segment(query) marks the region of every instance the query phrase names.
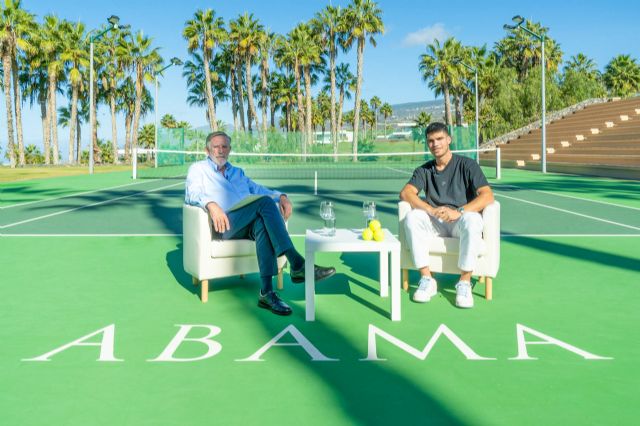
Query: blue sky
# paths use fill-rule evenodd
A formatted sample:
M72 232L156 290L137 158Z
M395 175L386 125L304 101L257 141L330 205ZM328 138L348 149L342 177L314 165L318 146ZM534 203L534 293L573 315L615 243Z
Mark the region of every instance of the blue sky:
M603 1L584 0L552 1L455 1L380 0L386 34L377 36L377 48L369 45L365 48L363 95L368 100L374 95L391 104L435 99L434 95L422 80L417 68L419 56L425 52L425 45L434 39L454 36L466 45L484 45L490 47L505 34L502 25L510 22L512 15L519 14L550 28L549 35L559 42L565 59L580 52L595 60L599 68L603 69L610 59L619 54L629 54L640 60L640 36L637 30L640 19L640 6L633 0ZM187 59L186 43L180 34L185 23L197 9L212 8L227 21L247 11L254 14L264 26L275 32L286 33L299 22L308 20L330 2L315 0L269 0L199 1L193 0L171 1L157 0L153 2L134 0L90 1L70 0L48 1L23 0L23 7L36 15L39 21L49 12L71 21L80 20L90 29L100 26L110 14L118 15L123 23L131 24L134 30L141 30L152 38L166 60L174 56ZM173 67L166 71L159 92L159 115L170 113L180 120L186 120L197 126L206 124L203 110L186 106L186 85L178 68ZM25 143L40 143L42 130L38 107L31 110L25 104L24 111ZM110 118L107 106L101 105L98 112L98 119L102 124L98 137L110 139ZM231 123L230 105L222 104L219 111L219 118ZM350 63L355 73L355 51L339 56L339 61ZM0 121L0 144L6 145L6 122L3 117ZM60 128L59 139L64 147L68 142L68 130ZM333 5L346 6L349 2L345 0L332 0ZM1 102L0 117L7 115ZM151 114L142 121L154 122ZM59 107L67 102L60 97ZM88 135L88 129L83 129L83 137ZM121 136L123 124L119 123Z

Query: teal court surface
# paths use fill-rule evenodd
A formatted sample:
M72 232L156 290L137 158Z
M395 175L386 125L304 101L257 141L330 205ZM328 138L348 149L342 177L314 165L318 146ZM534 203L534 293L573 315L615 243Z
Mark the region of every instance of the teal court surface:
M625 425L637 423L640 346L640 292L640 187L639 182L505 170L501 180L489 178L501 207L501 264L491 301L484 300L484 284L474 285L475 308L467 311L454 306L456 276L440 275L438 296L427 304L415 304L410 298L418 278L412 271L410 293L402 293L402 321L389 320L389 301L378 296L377 255L346 253L319 254L319 263L337 267L337 275L317 285L315 322L304 321L304 286L291 283L286 272L282 297L295 309L291 317L279 317L257 307L258 276L226 278L210 283L209 303L202 305L188 275L182 269L181 214L184 186L183 179L145 179L133 181L126 172L6 183L0 191L1 276L0 297L0 411L3 425L145 425L256 424L363 425L412 424L509 425ZM319 205L323 199L336 203L338 227L362 227L361 202L375 200L383 226L397 234L397 195L407 177L394 179L320 180L315 195L312 181L301 179L263 180L264 184L288 193L295 207L288 227L300 252L304 252L304 230L320 226Z

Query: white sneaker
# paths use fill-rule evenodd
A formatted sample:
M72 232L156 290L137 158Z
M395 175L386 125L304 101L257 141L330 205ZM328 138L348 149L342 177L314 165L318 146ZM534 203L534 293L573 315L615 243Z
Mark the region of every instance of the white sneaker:
M460 281L455 285L456 291L456 306L460 308L472 308L474 303L473 301L472 290L470 282L464 281Z
M432 297L436 295L437 291L437 284L436 280L431 277L421 277L421 278L418 284L418 289L414 292L413 299L415 302L424 303L429 302Z

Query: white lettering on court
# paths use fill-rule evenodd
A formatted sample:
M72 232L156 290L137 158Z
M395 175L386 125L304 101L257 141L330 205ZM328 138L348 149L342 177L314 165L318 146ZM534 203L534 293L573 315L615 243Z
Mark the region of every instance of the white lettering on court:
M115 358L114 353L115 324L110 325L105 327L69 343L37 357L28 359L23 359L23 361L50 361L51 357L73 346L100 346L100 353L98 361L123 361L125 360ZM84 341L98 334L102 334L102 339L100 343L86 342Z
M515 360L535 360L539 358L529 357L527 350L527 345L555 345L574 353L588 360L601 360L614 359L609 357L604 357L593 354L576 347L528 327L521 324L516 324L517 335L518 353L517 357L508 359ZM526 341L524 335L524 331L541 339L541 341Z
M147 361L152 362L187 362L203 360L217 355L222 349L222 345L218 342L210 339L212 337L218 335L222 330L218 327L204 324L204 325L191 324L183 325L179 324L180 328L172 340L158 357ZM183 341L199 342L207 346L207 351L204 355L188 358L175 358L174 354ZM210 330L206 336L197 338L186 338L193 327L200 327Z
M468 360L493 360L496 358L488 358L482 357L476 353L445 325L441 324L422 351L420 351L397 338L374 326L375 325L369 324L368 339L368 356L360 361L382 361L387 359L378 357L377 352L376 337L379 336L406 352L421 360L425 360L428 355L438 340L442 335L446 336L464 355Z
M293 325L289 325L282 331L252 355L247 358L235 360L238 361L264 361L261 357L267 350L274 346L300 346L307 352L313 361L338 361L340 360L326 357ZM295 339L297 343L277 343L287 332Z

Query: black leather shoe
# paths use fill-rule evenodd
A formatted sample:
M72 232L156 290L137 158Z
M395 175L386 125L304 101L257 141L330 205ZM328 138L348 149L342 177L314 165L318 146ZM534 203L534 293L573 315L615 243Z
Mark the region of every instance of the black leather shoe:
M325 267L314 265L314 274L316 282L334 275L336 271L334 267ZM304 267L297 271L290 271L290 275L292 283L301 283L305 281L305 269Z
M281 300L276 292L271 291L264 295L260 294L258 306L265 309L270 309L274 314L286 316L291 314L292 310L286 303Z

